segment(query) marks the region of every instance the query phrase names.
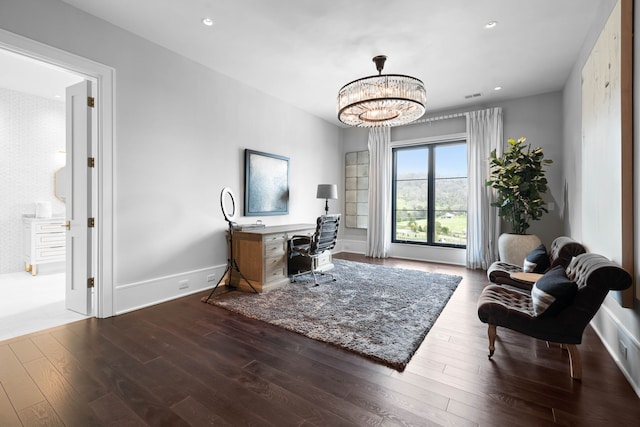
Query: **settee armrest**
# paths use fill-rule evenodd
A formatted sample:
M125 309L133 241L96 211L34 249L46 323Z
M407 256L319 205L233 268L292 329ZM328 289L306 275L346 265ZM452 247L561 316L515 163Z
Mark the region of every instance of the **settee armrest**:
M496 261L491 265L487 271L487 278L493 283L501 285L508 285L525 290L530 290L533 284L533 283L526 282L512 278L511 275L514 273L519 273L523 272L522 266L520 266L501 261Z

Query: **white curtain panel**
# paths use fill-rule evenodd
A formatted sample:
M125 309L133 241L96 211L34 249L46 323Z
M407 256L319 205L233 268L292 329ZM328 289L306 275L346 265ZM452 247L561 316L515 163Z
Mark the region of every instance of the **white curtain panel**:
M502 108L496 108L483 110L468 112L467 119L468 197L467 245L466 256L466 267L472 269L487 269L498 257L497 243L500 232L500 219L497 213L497 208L490 206L493 199L493 189L484 184L488 178L490 166L489 159L491 151L497 149L498 156L502 154L503 127Z
M368 198L369 208L367 242L367 256L379 258L388 258L391 239L391 191L392 169L390 128L386 127L369 129L368 148L370 153L369 174L369 194Z

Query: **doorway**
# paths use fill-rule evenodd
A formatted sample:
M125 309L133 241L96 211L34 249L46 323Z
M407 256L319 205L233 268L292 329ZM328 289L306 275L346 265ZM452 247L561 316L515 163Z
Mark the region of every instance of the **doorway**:
M65 309L65 284L66 280L64 231L65 201L60 190L63 183L60 177L66 163L65 130L65 88L85 79L81 76L0 48L0 67L4 70L0 90L0 107L5 124L0 131L2 135L4 188L2 195L3 210L0 214L0 234L4 237L0 260L0 340L87 317Z
M0 29L0 50L21 56L32 61L38 61L46 68L56 68L78 78L95 81L95 92L102 95L95 100L98 112L96 123L100 123L100 128L96 130L94 148L99 143L99 147L92 155L96 157L96 167L92 186L96 189L91 205L95 207L92 213L99 225L94 229L95 241L88 252L92 254L90 263L92 271L91 283L95 283L94 293L93 315L97 317L108 317L113 315L112 250L112 227L113 221L112 204L113 136L113 92L114 70L108 67L22 37ZM46 271L52 273L51 269L60 268L52 264L45 269L44 265L38 267L38 277ZM22 278L31 278L23 269L20 273ZM37 295L30 295L31 300L39 299ZM64 265L62 265L62 274L67 276ZM51 326L43 324L44 329ZM39 79L44 82L49 79ZM85 279L85 284L89 281Z

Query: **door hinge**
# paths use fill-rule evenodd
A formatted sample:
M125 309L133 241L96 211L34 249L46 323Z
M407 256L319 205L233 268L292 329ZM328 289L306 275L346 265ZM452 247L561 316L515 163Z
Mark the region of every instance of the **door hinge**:
M89 157L88 160L88 167L90 168L94 168L95 166L95 158L93 157Z
M87 288L93 288L95 284L94 282L94 278L93 277L89 277L91 278L88 278L87 284Z
M91 218L88 218L88 227L91 228L95 226L95 219L93 217L89 217Z
M93 108L95 104L95 98L93 97L88 97L87 99L87 103L88 107Z

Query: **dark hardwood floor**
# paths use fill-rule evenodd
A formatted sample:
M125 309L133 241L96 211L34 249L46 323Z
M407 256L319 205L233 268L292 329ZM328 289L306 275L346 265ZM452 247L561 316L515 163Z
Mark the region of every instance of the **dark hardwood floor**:
M640 401L591 328L587 329L580 349L583 365L583 381L577 383L570 378L567 353L558 348L547 348L545 343L500 328L493 361L488 360L486 325L477 320L476 299L487 282L484 271L471 271L460 267L393 259L381 261L348 254L337 254L338 258L459 275L464 279L404 372L399 372L343 350L201 302L202 293L108 319L89 319L0 343L0 426L164 426L247 425L306 426L373 425L540 426L553 424L586 426L639 425Z

